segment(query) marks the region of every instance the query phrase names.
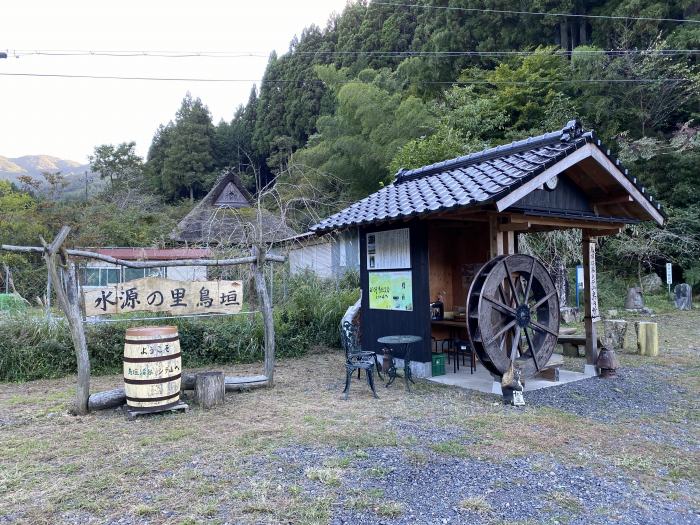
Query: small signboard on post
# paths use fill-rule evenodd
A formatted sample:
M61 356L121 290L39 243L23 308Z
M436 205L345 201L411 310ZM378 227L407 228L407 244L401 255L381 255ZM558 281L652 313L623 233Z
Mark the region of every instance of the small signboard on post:
M154 277L148 277L118 284L114 286L83 290L84 311L86 316L96 316L140 311L157 312L167 312L174 315L213 313L237 313L241 311L243 297L241 281L180 281Z
M670 295L670 289L672 282L672 265L669 261L666 264L666 283L668 287L668 292Z

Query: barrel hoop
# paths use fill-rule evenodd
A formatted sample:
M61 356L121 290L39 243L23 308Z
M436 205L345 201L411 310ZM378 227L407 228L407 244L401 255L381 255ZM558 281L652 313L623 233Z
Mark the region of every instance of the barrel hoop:
M124 382L127 384L139 385L156 384L166 383L172 381L177 380L181 378L181 373L174 376L167 377L154 379L139 380L127 379L125 377Z
M154 357L124 357L122 361L129 363L141 363L156 362L165 361L182 357L181 356L181 352L170 355L165 355Z
M141 412L142 414L146 414L156 412L164 412L181 404L182 402L178 399L177 399L171 403L168 403L164 405L158 405L151 407L136 407L132 405L129 405L129 412Z
M174 397L180 397L180 390L177 393L170 395L158 397L145 398L139 397L132 397L126 396L126 401L137 402L153 402L162 401L170 399ZM164 406L159 406L160 409ZM150 407L142 407L145 408L152 408Z
M176 335L173 337L157 339L145 339L141 340L125 339L125 344L137 345L150 344L165 343L178 341L180 336Z

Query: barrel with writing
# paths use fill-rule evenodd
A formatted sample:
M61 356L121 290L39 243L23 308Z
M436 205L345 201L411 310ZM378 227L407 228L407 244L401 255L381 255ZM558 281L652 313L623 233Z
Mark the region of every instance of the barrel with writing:
M179 404L181 377L181 353L177 326L152 326L148 327L129 328L126 332L123 363L126 400L130 409L135 411L154 412L170 408Z

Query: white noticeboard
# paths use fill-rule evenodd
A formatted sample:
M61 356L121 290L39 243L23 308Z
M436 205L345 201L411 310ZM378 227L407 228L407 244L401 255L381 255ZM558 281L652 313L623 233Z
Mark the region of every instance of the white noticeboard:
M373 270L398 269L406 269L411 268L410 253L410 232L408 228L399 229L368 233L366 237L367 251L367 270Z
M670 263L666 263L666 284L670 285L671 283L672 285L672 264Z

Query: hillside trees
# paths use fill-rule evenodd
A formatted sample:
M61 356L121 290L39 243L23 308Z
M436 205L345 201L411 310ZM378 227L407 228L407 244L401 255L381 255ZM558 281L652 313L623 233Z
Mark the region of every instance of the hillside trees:
M111 144L104 144L95 147L93 154L89 156L90 167L93 172L99 173L102 179L107 178L110 182L110 189L113 190L119 187L126 185L131 181L140 179L142 175L143 165L143 161L135 152L136 143L132 142L125 142L115 146Z
M148 154L147 173L152 186L159 190L166 201L173 202L189 196L190 202L206 193L212 180L215 164L214 153L215 131L209 111L199 98L194 99L188 92L176 114L175 122L158 128Z

